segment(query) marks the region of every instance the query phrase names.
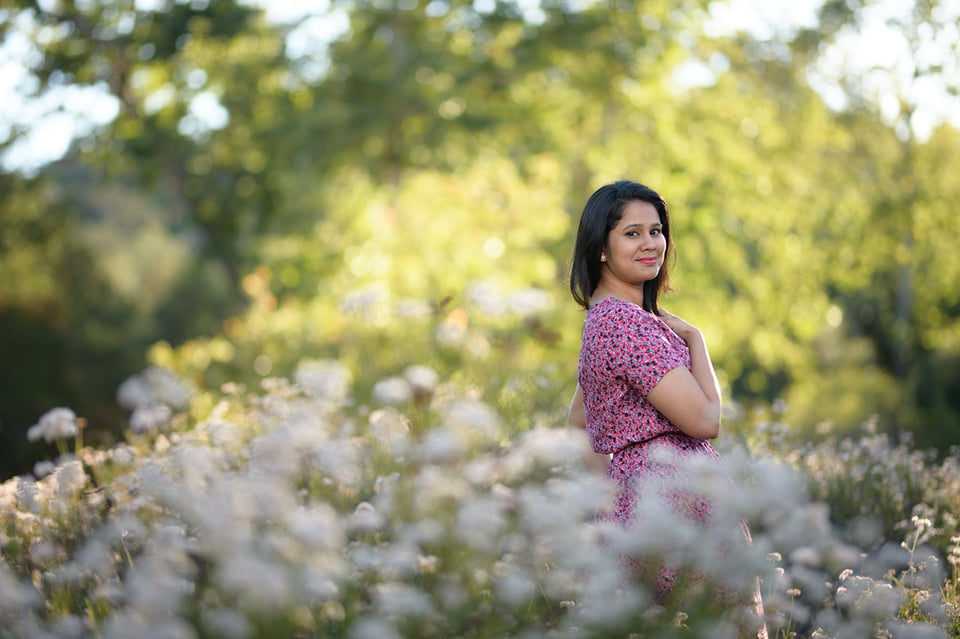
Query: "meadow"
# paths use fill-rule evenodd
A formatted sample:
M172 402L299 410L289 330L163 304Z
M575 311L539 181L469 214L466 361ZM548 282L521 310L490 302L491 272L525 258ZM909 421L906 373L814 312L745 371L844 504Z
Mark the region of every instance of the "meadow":
M774 639L930 639L960 635L960 440L960 254L955 247L960 139L952 105L960 91L957 2L821 2L806 26L777 19L758 32L738 20L719 30L716 0L545 2L451 0L293 3L222 0L40 2L13 0L0 8L0 67L10 79L0 100L0 336L0 513L0 639L535 638L733 638L746 621L737 599L759 582ZM566 426L583 318L566 289L572 245L587 193L620 177L637 179L662 191L670 206L675 293L666 308L702 328L729 408L716 444L725 465L703 470L689 490L714 504L711 528L692 528L655 502L642 504L638 528L627 534L596 520L613 488L584 467L585 435ZM624 576L617 558L626 553L673 565L685 576L671 598L657 599L651 575ZM843 53L849 42L871 43L871 24L882 27L882 54L861 69ZM937 94L947 101L942 118L929 110ZM283 4L304 8L283 17L273 14ZM756 1L757 17L779 3Z
M442 378L433 368L412 364L374 383L368 398L356 397L356 372L337 359L304 359L290 377L266 377L256 388L228 382L216 391L200 390L165 368L154 365L123 383L116 398L131 414L125 442L101 449L82 444L86 423L64 407L44 414L28 436L56 444L57 456L0 485L0 637L178 638L341 637L353 639L408 637L736 637L740 609L715 597L717 586L747 589L759 577L770 636L784 639L885 637L911 639L960 636L958 605L960 450L938 456L914 449L906 436L897 443L868 424L855 436L822 436L817 443L800 443L773 413L732 422L716 444L725 459L723 469L705 469L695 489L715 502L715 520L711 530L694 529L648 503L639 530L629 536L596 522L597 507L612 495L607 479L588 473L582 460L586 438L565 425L566 407L538 411L519 401L496 410L479 389ZM667 601L655 601L650 579L624 579L616 558L619 552L637 553L696 573ZM737 543L739 520L751 526L753 545Z

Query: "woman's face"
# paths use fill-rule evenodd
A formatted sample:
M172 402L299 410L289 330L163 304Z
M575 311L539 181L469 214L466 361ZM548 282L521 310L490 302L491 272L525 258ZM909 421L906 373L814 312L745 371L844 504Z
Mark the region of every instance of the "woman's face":
M644 201L634 200L626 204L621 219L608 235L606 246L601 256L602 265L601 280L606 279L633 286L642 286L644 282L654 279L659 273L665 256L667 245L658 213L654 205Z

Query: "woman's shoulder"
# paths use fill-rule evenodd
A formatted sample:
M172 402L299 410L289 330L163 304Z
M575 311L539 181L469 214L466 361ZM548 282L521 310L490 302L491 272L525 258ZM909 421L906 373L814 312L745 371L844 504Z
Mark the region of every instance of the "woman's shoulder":
M618 298L608 297L593 304L589 310L585 325L585 334L593 334L610 338L621 337L630 334L641 336L657 336L661 331L659 318L635 304Z
M614 297L607 297L591 305L588 315L609 320L623 320L628 321L632 324L641 323L657 324L657 318L637 304Z

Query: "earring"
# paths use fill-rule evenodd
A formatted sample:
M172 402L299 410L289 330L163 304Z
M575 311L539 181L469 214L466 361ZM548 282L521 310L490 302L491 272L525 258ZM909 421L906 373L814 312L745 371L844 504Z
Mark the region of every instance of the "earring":
M606 256L603 254L602 253L600 260L601 262L605 262L606 260Z

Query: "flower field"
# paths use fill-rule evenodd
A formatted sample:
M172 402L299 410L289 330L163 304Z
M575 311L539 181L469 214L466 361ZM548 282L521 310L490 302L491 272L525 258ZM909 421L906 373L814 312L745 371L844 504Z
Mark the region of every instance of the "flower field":
M83 421L63 407L50 412L31 431L31 437L57 443L61 455L0 486L0 637L126 637L167 639L301 637L384 639L399 637L737 637L741 611L713 595L719 585L747 590L759 577L771 638L959 637L957 575L960 558L960 451L938 458L866 428L860 437L800 445L781 423L752 424L717 440L730 481L707 467L695 489L714 501L717 519L710 530L695 529L646 503L640 529L628 535L595 522L596 510L613 493L606 480L586 472L584 434L565 427L565 406L517 419L485 402L479 390L443 379L430 368L414 365L373 385L369 403L355 398L353 372L339 360L303 360L290 378L266 378L258 389L228 383L217 393L197 391L165 369L153 367L122 385L117 398L131 413L127 441L105 450L82 445ZM624 579L616 559L624 551L685 567L701 578L685 581L670 601L655 603L649 581ZM753 545L736 541L742 518L751 526Z

